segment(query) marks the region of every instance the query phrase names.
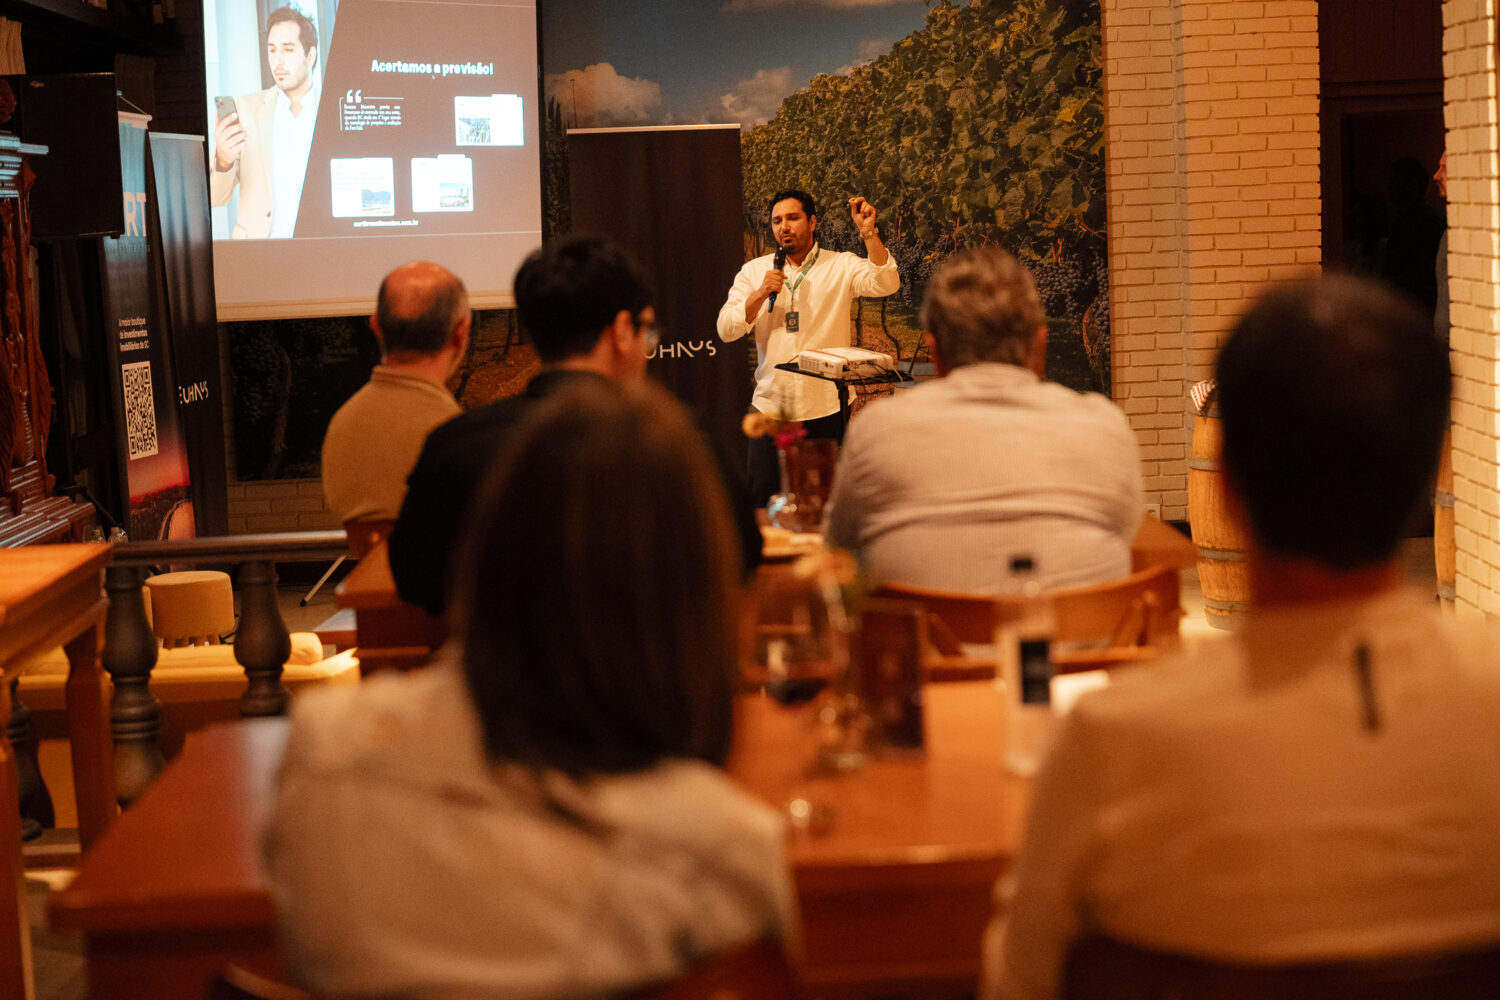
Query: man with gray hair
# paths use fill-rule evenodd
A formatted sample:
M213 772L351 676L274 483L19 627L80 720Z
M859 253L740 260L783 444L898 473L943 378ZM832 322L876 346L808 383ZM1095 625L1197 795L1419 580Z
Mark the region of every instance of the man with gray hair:
M995 247L985 247L956 254L932 277L920 315L928 348L940 378L869 406L851 423L837 471L824 531L831 544L856 552L874 584L893 582L954 591L992 594L1004 589L1013 557L1031 556L1043 587L1053 590L1125 577L1131 569L1129 546L1144 513L1138 445L1123 413L1103 395L1078 393L1042 379L1048 338L1043 311L1032 277L1013 256Z
M458 278L437 263L418 261L399 266L383 280L370 326L382 348L382 362L373 369L370 380L335 413L326 431L322 453L322 482L327 506L343 520L395 520L406 491L406 480L430 431L462 412L445 384L463 360L468 345L471 316L466 290Z

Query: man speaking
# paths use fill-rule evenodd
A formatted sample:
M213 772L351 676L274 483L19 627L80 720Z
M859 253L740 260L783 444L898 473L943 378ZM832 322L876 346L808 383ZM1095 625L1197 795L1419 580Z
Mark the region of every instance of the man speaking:
M269 14L266 38L267 61L275 85L265 90L244 95L220 112L214 135L214 161L210 176L211 201L215 205L227 204L237 184L240 191L238 218L232 234L235 239L290 238L293 234L311 147L320 93L316 71L318 54L316 30L310 19L295 9L284 5Z
M876 227L876 208L861 196L850 198L851 219L864 241L867 256L819 248L816 237L818 210L813 196L798 190L783 190L771 197L768 215L778 250L745 263L738 273L716 321L720 338L728 343L754 332L758 360L752 408L779 419L802 421L809 437L841 440L844 426L835 386L830 382L775 369L775 365L791 361L803 350L847 346L850 342L850 304L856 296L885 297L901 286L896 264L880 239ZM753 501L761 507L780 486L775 446L771 438L750 439L749 478Z

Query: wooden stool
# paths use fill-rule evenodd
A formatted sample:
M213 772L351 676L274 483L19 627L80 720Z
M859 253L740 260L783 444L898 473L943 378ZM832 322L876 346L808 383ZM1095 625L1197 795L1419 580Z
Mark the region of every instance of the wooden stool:
M153 631L167 649L185 645L219 643L221 634L232 631L235 626L232 586L229 575L225 572L194 570L160 574L146 579L146 585L149 591Z

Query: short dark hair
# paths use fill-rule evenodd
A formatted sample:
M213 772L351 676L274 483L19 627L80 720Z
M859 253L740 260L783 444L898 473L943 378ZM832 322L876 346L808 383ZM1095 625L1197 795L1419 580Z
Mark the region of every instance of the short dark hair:
M1270 553L1309 559L1339 570L1380 564L1395 554L1404 526L1430 484L1449 411L1450 378L1445 349L1433 336L1431 321L1395 293L1371 281L1351 276L1335 276L1277 287L1262 297L1241 319L1217 358L1217 395L1223 426L1223 461L1229 479L1243 501L1257 542Z
M773 211L775 207L779 202L790 199L796 199L801 205L804 214L810 217L818 216L818 209L815 200L812 195L797 189L785 189L774 194L768 203L767 212L768 218Z
M1045 322L1045 316L1032 275L1015 257L998 247L986 246L959 252L946 261L931 279L920 311L919 322L923 329L931 332L949 368L983 362L998 362L1016 365L1026 365L1036 332Z
M291 6L283 6L269 13L267 21L267 35L276 24L283 22L292 22L298 26L301 43L305 51L315 51L317 46L317 36L316 29L312 21L299 10Z
M377 299L375 319L380 335L382 350L385 354L409 352L419 354L435 354L447 344L449 336L469 313L467 293L462 283L456 277L436 289L429 304L417 315L403 315L394 309L389 292L391 278L389 274L382 282Z
M454 602L468 686L479 715L489 758L578 776L643 770L666 758L694 758L722 766L728 752L736 671L738 552L722 482L687 412L659 387L579 378L532 408L492 465L472 512Z
M628 254L614 243L600 237L578 236L536 250L523 262L514 279L514 295L519 319L543 363L553 363L591 352L605 329L622 309L636 316L652 302L646 280Z

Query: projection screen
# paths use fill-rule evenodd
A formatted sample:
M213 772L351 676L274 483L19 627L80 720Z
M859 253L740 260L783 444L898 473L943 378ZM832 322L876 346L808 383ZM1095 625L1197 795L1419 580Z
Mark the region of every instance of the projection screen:
M476 308L509 306L511 277L524 256L541 243L541 201L536 0L207 0L204 15L210 193L212 202L216 296L220 321L358 314L370 311L381 276L403 261L431 258L463 278Z

